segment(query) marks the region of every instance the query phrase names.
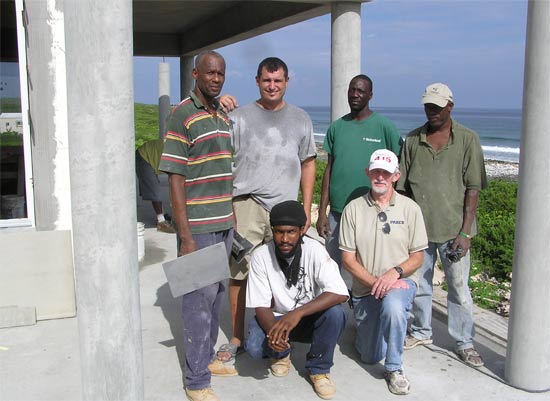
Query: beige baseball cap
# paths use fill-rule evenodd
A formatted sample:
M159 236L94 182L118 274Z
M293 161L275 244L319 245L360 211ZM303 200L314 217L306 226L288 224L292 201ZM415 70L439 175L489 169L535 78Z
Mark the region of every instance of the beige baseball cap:
M396 155L392 151L385 149L379 149L374 152L371 156L369 166L369 170L382 169L389 172L393 174L397 171L398 165L398 159Z
M454 103L453 98L453 94L448 86L442 83L435 83L428 86L427 87L422 97L422 103L425 104L429 103L435 104L440 107L445 107L449 102Z

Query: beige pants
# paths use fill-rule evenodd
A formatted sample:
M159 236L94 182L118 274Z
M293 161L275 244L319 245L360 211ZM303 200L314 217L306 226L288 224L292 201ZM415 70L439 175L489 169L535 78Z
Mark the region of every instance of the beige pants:
M253 250L257 247L271 240L272 238L272 232L269 219L270 213L261 206L249 196L240 196L233 199L233 207L237 222L237 232L253 244ZM250 259L250 253L238 264L232 257L230 262L231 277L236 280L246 280L248 273L248 263Z

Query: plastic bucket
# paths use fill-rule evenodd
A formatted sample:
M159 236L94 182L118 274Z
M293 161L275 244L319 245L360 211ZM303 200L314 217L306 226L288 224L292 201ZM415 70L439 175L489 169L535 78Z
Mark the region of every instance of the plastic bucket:
M138 260L139 262L143 261L145 254L144 235L145 227L144 223L138 221L137 226L137 232L138 254Z
M1 198L1 207L0 214L3 219L10 219L25 218L25 197L17 195L2 195Z

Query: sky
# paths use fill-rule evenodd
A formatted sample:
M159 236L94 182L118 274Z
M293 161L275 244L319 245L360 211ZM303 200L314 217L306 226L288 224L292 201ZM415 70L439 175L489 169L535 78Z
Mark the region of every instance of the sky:
M466 1L444 0L374 0L361 7L362 22L361 71L373 80L374 93L371 107L419 107L421 94L429 83L444 82L453 90L456 107L473 108L521 108L527 12L527 0L470 0ZM257 66L264 57L275 56L283 59L288 64L290 79L285 100L300 106L330 106L330 15L325 15L246 40L232 45L217 49L226 59L226 80L222 93L229 93L237 97L239 104L245 104L259 98L255 78ZM157 68L162 57L134 57L135 102L156 104L158 96ZM167 58L163 61L170 63L171 77L171 104L179 101L179 58Z

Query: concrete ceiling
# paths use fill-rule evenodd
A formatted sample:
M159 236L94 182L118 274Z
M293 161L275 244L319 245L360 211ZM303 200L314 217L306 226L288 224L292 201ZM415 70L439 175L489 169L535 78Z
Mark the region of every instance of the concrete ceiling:
M330 4L342 1L314 1L310 0L296 1L279 0L271 1L230 1L166 0L133 0L134 26L134 56L172 56L195 55L201 50L218 48L289 25L319 16L330 12ZM352 0L360 3L366 1Z

